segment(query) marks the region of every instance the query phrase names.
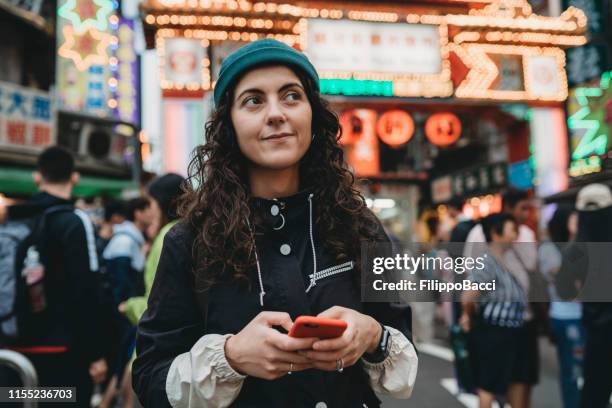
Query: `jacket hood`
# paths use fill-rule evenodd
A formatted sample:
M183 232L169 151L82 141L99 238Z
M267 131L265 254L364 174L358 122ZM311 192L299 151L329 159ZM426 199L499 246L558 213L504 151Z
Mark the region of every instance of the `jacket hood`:
M135 270L142 272L145 264L145 257L142 251L142 247L145 241L143 234L139 231L133 223L129 221L124 222L113 227L113 236L103 252L103 258L107 260L122 257L126 257L130 258L131 267Z

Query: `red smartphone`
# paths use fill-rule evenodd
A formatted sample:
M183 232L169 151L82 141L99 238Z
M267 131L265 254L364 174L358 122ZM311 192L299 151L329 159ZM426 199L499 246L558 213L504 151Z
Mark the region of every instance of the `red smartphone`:
M311 316L299 316L295 321L288 334L289 336L297 338L303 338L314 337L322 339L326 339L340 337L347 327L347 323L343 320L322 318Z

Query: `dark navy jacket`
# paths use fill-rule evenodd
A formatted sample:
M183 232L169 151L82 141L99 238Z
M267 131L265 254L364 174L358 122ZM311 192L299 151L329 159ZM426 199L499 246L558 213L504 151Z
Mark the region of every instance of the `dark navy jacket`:
M410 308L397 308L388 303L362 303L355 277L356 269L340 268L341 273L322 274L313 287L306 293L313 270L313 257L309 232L310 224L308 194L303 192L287 198L276 200L254 199L251 203L252 212L263 219L262 234L255 238L265 292L263 309L260 303L257 270L252 271L250 290L230 282L214 284L209 293L206 329L193 283L192 256L193 235L183 222L178 224L166 235L159 265L149 300L148 308L139 324L137 342L138 357L133 365L133 385L144 407L169 407L165 385L169 367L175 357L188 351L204 334L215 333L221 334L238 333L261 311L281 311L289 313L293 320L301 315L315 315L335 305L346 307L371 315L380 322L400 330L410 339ZM380 404L369 384L367 375L359 363L339 373L310 369L272 381L247 376L233 407L313 407L319 402L325 402L328 407L372 407ZM321 244L321 237L314 237L318 272L355 260L338 261ZM380 239L389 242L382 227L378 223ZM314 209L318 205L313 197Z
M51 214L48 219L42 238L41 256L45 267L45 293L47 300L47 310L38 325L38 337L18 346L65 346L72 352L86 365L102 356L103 344L99 321L99 280L97 270L97 257L94 246L88 248L88 242L95 243L92 229L89 241L85 225L90 221L81 219L73 210ZM31 217L40 214L46 209L57 206L73 207L72 202L43 192L35 195L24 204L9 207L9 219L16 220Z

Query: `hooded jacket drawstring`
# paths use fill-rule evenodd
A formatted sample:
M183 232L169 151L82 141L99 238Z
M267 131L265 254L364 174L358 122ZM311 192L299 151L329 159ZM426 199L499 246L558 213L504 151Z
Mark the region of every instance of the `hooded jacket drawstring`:
M263 286L261 270L259 260L258 258L256 245L254 235L248 217L245 217L247 222L247 225L249 229L253 243L256 263L257 270L258 274L258 278L260 290L260 304L263 308L264 304L263 299L265 295L264 287Z
M309 204L309 229L310 241L312 250L313 258L313 274L311 278L310 284L306 290L306 293L308 293L312 287L316 286L316 281L317 263L316 254L313 236L313 229L312 200L313 194L311 193L308 198Z
M313 194L311 193L308 198L309 204L309 235L311 246L313 258L313 273L308 287L306 290L307 294L316 284L317 261L313 233L313 209L312 200ZM261 269L260 264L257 253L257 249L254 236L248 217L246 220L253 242L257 270L258 274L258 278L260 290L259 296L260 298L260 304L263 308L264 304L263 298L264 300L265 293L263 285Z

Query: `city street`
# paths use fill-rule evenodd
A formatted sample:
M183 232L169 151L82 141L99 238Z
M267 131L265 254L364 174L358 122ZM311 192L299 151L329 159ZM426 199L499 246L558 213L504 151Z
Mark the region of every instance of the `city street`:
M378 390L383 408L612 408L612 33L612 0L0 0L0 293L0 405L9 386L25 388L18 399L31 401L37 388L73 387L73 408L180 407L339 408L369 406ZM460 393L455 374L455 353L462 383L478 394ZM39 403L61 401L45 396Z
M458 394L453 372L452 351L444 346L429 344L423 344L417 347L419 351L419 373L412 397L405 401L382 398L384 408L423 407L468 408L478 408L478 401L476 396L468 394ZM541 362L541 371L540 384L534 389L533 398L533 407L542 408L557 408L562 407L557 377L558 369L554 346L547 340L542 338L540 342Z

